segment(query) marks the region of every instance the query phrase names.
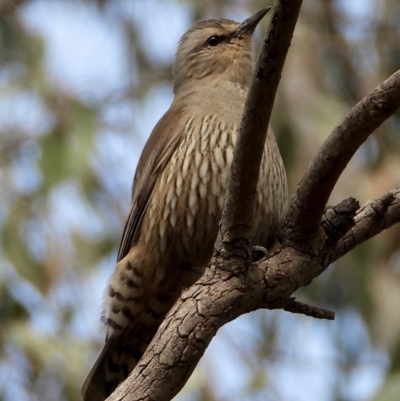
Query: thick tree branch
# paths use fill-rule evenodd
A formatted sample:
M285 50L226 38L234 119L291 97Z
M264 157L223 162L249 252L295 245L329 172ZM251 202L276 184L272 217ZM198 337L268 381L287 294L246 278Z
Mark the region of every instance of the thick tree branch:
M126 381L115 391L108 401L125 400L123 401L144 400L165 401L171 399L183 386L190 376L211 340L221 326L240 315L258 307L262 304L265 287L262 270L256 267L251 274L251 278L245 278L248 284L245 290L242 285L243 276L234 276L227 272L222 272L213 265L198 282L184 293L166 317L159 330L138 365Z
M200 359L211 340L221 326L243 314L261 308L275 309L280 308L295 313L299 313L318 318L333 319L335 313L296 301L290 296L296 289L313 279L325 269L330 262L364 241L400 220L400 187L381 198L373 201L360 208L355 218L356 224L343 238L334 249L322 248L325 252L318 255L310 255L304 254L290 247L278 246L268 260L253 264L249 270L242 273L233 274L213 264L198 282L184 293L167 316L138 366L128 380L114 394L124 394L125 398L113 398L109 400L169 400L181 389ZM344 243L355 238L351 244Z
M340 125L336 127L320 149L302 180L292 202L285 224L287 228L287 239L304 243L304 239L308 237L311 242L318 233L323 212L328 199L338 179L346 166L356 151L372 132L397 110L400 106L400 69L351 109Z
M163 401L170 400L184 385L219 328L226 323L245 313L262 308L276 309L280 308L296 313L300 313L315 317L333 319L333 314L325 310L294 302L291 296L295 290L319 275L331 262L359 244L400 220L400 189L396 189L389 194L362 207L355 216L355 225L333 248L323 243L317 243L313 253L309 254L301 252L292 247L277 243L269 258L254 264L246 271L232 273L217 264L219 259L214 260L201 279L184 292L165 319L138 365L126 381L114 392L109 401L121 401L148 400ZM337 210L342 210L342 203Z
M219 251L224 252L226 246L229 253L235 251L241 260L251 260L249 249L256 189L265 140L274 101L282 70L290 44L302 2L302 0L278 0L273 9L271 19L256 66L255 75L247 98L242 117L237 144L235 148L230 178L227 189L220 233L220 237L217 241L217 248L224 243L224 247Z

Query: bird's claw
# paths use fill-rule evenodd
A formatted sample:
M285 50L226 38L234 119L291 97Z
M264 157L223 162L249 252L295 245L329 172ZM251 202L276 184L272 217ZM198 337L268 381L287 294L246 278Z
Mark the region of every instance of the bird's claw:
M262 258L263 257L267 257L268 255L268 251L265 247L254 245L256 246L252 246L252 261L254 262Z

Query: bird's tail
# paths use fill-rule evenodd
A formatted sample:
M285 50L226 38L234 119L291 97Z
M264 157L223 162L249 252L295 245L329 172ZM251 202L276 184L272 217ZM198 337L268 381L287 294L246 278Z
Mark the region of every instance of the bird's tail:
M110 287L116 294L112 294L111 300L106 311L107 339L103 349L87 377L80 392L84 401L103 401L114 391L118 384L125 380L141 358L166 315L180 295L182 288L193 283L200 275L199 273L181 272L174 282L167 283L163 288L160 284L151 293L147 285L148 293L142 292L140 302L130 301L128 296L119 295ZM133 300L132 290L130 299ZM136 290L144 291L144 288Z
M107 397L113 391L112 387L112 383L105 380L105 373L107 364L108 354L107 356L111 343L107 342L104 347L91 370L86 378L81 390L81 396L84 401L104 401Z
M134 326L115 335L108 338L100 354L88 375L82 387L81 393L83 401L103 401L115 390L119 383L125 380L141 358L151 340L155 334L165 314L159 317L157 323L153 318L151 326L146 319L136 321Z

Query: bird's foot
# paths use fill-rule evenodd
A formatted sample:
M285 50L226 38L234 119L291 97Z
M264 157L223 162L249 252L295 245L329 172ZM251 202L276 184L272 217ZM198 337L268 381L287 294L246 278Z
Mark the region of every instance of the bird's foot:
M259 260L264 257L267 257L268 255L268 251L265 247L254 245L256 246L252 246L252 261L255 262Z

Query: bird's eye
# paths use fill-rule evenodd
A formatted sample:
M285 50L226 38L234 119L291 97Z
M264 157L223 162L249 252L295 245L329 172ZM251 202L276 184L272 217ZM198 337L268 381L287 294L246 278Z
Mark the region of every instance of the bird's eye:
M206 42L208 46L214 47L218 45L219 45L220 41L220 38L217 36L212 36L208 38Z

